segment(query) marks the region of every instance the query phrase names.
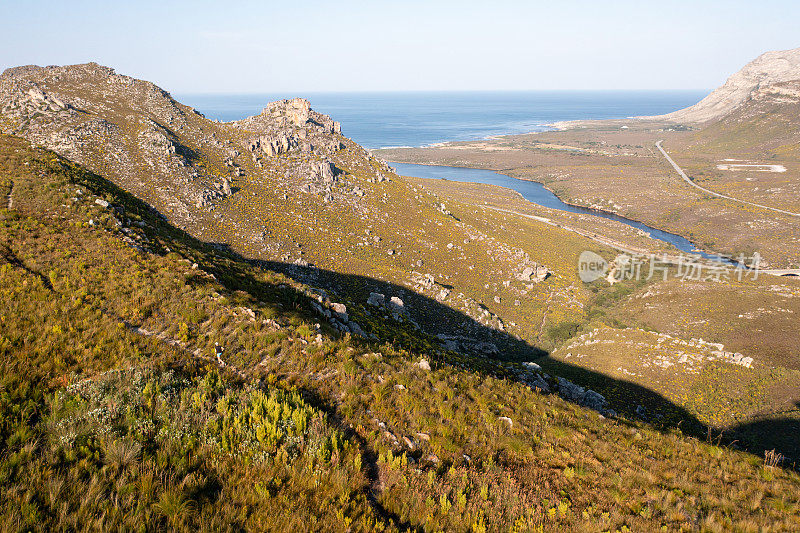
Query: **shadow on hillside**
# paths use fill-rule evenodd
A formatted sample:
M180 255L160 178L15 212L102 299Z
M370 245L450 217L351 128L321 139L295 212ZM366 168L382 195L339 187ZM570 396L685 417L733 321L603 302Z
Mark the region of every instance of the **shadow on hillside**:
M372 292L383 294L387 302L392 297L400 298L413 321L420 325L422 331L430 335L443 335L467 345L477 345L481 343L490 343L498 347L496 353L484 346L484 351L476 351L475 354L489 355L497 360L516 361L530 361L547 355L546 351L531 345L509 334L497 331L484 325L460 311L456 310L429 297L404 286L360 275L340 273L311 266L302 266L270 261L252 261L263 268L280 272L292 278L324 289L341 298L347 298L365 312L375 317L391 320L389 310L367 305L367 300Z
M800 456L798 452L800 437L800 400L795 405L795 409L786 412L780 417L763 419L741 424L731 431L745 442L754 441L759 443L763 451L775 450L788 456L783 462L782 466L798 469ZM795 413L795 417L787 416L789 412Z
M642 418L658 429L668 430L679 425L682 431L703 438L721 433L706 427L687 411L656 392L636 384L550 358L547 352L507 333L490 328L461 312L403 286L359 275L339 273L314 267L244 258L225 244L204 242L167 222L166 218L154 208L111 182L91 173L71 177L99 195L111 193L128 213L135 213L154 220L156 228L166 240L181 241L207 257L212 249L213 260L201 266L232 291L245 291L257 298L265 292L266 284L244 270L225 267L224 259L278 272L298 281L321 288L346 301L360 312L385 321L388 327L381 332L379 342L390 342L400 348L420 348L412 343L420 336L412 334L408 322L400 324L365 303L371 292L381 292L388 299L393 296L401 298L414 321L425 326L424 331L430 336L428 346L440 343L434 336L438 334L475 340L474 346L489 342L497 347L497 353L474 354L470 363L486 362L491 364L473 364L473 369L480 372L517 379L502 363L514 361L536 361L548 373L565 378L603 394L617 412L631 419ZM776 449L789 456L800 457L800 444L796 439L800 426L800 422L787 417L743 424L729 432L729 442L738 441L737 445L762 458L765 450ZM304 299L297 294L294 303L299 306ZM166 254L170 249L159 249L153 253Z
M365 303L371 292L383 293L387 300L392 296L401 297L411 317L434 342L444 347L436 335L468 337L476 341L492 343L498 347L496 354L482 354L477 351L472 352L472 360L488 360L500 364L473 367L482 372L518 380L514 375L503 371L502 362L536 361L549 375L564 377L575 383L603 394L610 403L610 407L619 413L624 419L644 421L660 431L669 431L679 428L684 433L704 440L711 439L742 449L763 459L765 451L775 449L790 457L800 457L800 447L796 441L796 435L800 434L800 421L789 419L769 419L723 431L705 425L685 409L656 392L640 385L551 358L547 351L509 334L484 325L465 314L404 286L360 275L346 274L318 268L270 261L250 260L242 257L225 245L213 244L215 248L230 254L237 259L268 270L280 272L297 281L321 288L348 303L348 311L353 307L374 317L395 323L393 319ZM390 338L381 337L380 342L390 341L402 348L413 348L404 344L403 335Z

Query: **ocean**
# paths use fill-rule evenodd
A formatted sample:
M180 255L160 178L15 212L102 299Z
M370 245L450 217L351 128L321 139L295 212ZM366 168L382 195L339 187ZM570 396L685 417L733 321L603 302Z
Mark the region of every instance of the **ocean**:
M450 141L478 140L492 136L544 130L546 124L566 120L624 118L634 116L663 114L694 104L704 97L706 91L548 91L502 92L290 93L258 94L174 94L176 99L195 108L209 118L225 121L236 120L257 114L271 101L299 96L308 98L313 109L331 116L342 124L342 133L367 148L410 146L415 147Z

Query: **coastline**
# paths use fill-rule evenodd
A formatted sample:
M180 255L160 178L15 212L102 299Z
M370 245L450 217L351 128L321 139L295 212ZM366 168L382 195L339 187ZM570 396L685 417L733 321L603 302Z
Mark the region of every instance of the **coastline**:
M383 146L369 149L370 152L384 150L394 150L399 149L414 150L437 149L461 145L468 145L472 143L501 141L510 138L573 130L581 130L595 128L599 129L606 128L633 129L637 126L663 126L673 123L666 119L662 119L665 115L657 116L637 116L607 119L587 119L561 120L538 125L537 129L520 132L511 132L499 134L493 134L469 140L445 140L417 146L404 145L400 146Z

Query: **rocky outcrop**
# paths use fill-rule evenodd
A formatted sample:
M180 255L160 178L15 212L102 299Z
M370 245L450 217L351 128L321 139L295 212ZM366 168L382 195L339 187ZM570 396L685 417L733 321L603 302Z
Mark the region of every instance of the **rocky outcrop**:
M308 135L320 134L337 135L341 134L341 128L340 124L327 115L312 110L308 100L300 98L289 100L282 100L270 103L259 115L231 123L243 126L249 130L277 132L275 131L290 132L298 132L304 139Z
M166 92L149 82L117 74L114 70L94 63L79 65L39 67L29 66L8 69L0 77L0 132L22 136L36 144L44 146L109 178L151 204L185 229L190 227L203 231L216 223L218 203L242 189L233 182L242 177L274 180L277 188L321 195L326 202L356 203L366 192L352 183L340 187L336 186L342 174L334 162L342 159L339 152L346 148L340 125L328 116L314 111L307 100L300 98L269 103L260 114L240 121L225 123L210 120L190 107L179 104ZM359 147L354 147L356 158L369 158L368 154Z
M497 355L501 352L496 344L491 342L481 340L461 335L454 335L438 334L437 337L445 350L474 353L478 355L489 356Z
M520 272L516 274L516 278L521 281L531 281L535 283L538 283L545 280L550 275L550 271L546 267L536 264L534 264L523 268Z
M310 161L300 167L299 172L299 177L303 181L299 191L310 194L321 194L326 202L333 200L333 186L338 180L339 171L329 159L323 157L323 161Z
M663 119L675 122L688 122L701 123L723 117L751 98L755 92L768 86L800 79L800 48L790 50L766 52L748 64L739 71L728 78L724 85L715 90L698 103L690 107L671 113L655 117L641 117Z
M617 416L616 412L611 408L606 398L601 394L593 390L581 386L561 377L547 375L538 364L531 362L525 362L515 373L517 378L532 389L542 393L555 393L565 400L586 407L606 416Z
M69 111L72 107L56 96L46 93L33 82L27 90L23 89L15 93L11 99L3 106L3 114L11 118L23 119L30 113L56 114L63 111Z
M333 163L330 160L326 159L316 164L312 163L310 166L311 168L310 173L312 181L320 181L327 184L335 182L338 171Z
M280 102L276 102L270 105L270 110L276 110L282 107L288 119L296 126L303 126L308 122L310 115L310 104L307 100L300 98L296 98L291 100L285 100Z
M318 314L327 319L333 328L343 333L350 333L362 337L376 338L370 334L365 333L359 324L351 319L347 311L346 305L338 302L333 302L327 299L327 294L323 291L318 291L321 293L312 295L315 301L311 301L311 306Z
M396 320L401 321L408 318L409 314L404 302L401 298L394 296L388 298L382 293L371 292L367 300L368 305L379 308L389 313L395 321Z

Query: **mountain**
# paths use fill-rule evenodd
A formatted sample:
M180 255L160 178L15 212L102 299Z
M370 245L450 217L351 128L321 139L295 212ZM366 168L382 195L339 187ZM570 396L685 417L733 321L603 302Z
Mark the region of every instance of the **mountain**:
M800 80L800 48L790 50L766 52L746 65L740 70L728 78L724 85L716 89L697 104L687 108L657 117L649 117L669 120L675 122L701 123L720 118L732 111L755 96L757 92L769 86L789 81Z
M577 304L558 311L541 305L577 281L572 262L543 237L523 246L509 231L487 231L491 223L418 188L398 179L387 165L341 134L340 126L329 117L313 111L305 99L270 103L259 115L235 122L223 123L207 119L151 83L116 74L112 69L91 63L61 67L21 67L7 70L0 78L0 126L4 132L25 137L99 173L156 208L166 219L200 239L230 248L248 258L277 263L318 284L347 291L364 304L372 292L385 293L379 283L351 283L348 288L339 287L342 278L325 275L329 271L369 277L402 286L399 294L387 294L407 301L403 311L433 334L445 335L466 348L498 353L497 343L507 349L514 336L538 344L547 342L544 324L553 319L566 321L582 312ZM461 311L488 327L475 329L470 322L432 312L429 305L414 300L419 291ZM570 273L540 283L556 267ZM581 240L568 238L577 258Z
M233 182L258 171L269 156L288 152L305 154L302 158L286 159L282 168L265 167L261 173L282 173L282 178L292 189L323 193L330 199L336 172L330 157L334 152L346 148L338 135L339 126L328 117L312 111L304 99L274 102L259 115L237 123L222 124L207 119L196 111L175 101L170 95L152 83L116 74L113 69L91 63L62 67L22 67L9 69L0 76L0 93L4 132L23 135L35 143L47 146L65 156L111 176L130 190L151 202L167 216L185 225L192 224L198 227L214 219L208 215L214 203L232 195ZM351 144L349 149L364 153Z
M91 64L9 69L0 80L0 245L0 484L2 529L381 530L575 530L796 529L800 521L800 479L792 468L797 420L783 406L794 401L800 371L733 353L722 345L691 337L713 312L713 324L730 322L738 307L686 303L705 290L711 302L730 301L760 310L758 327L765 335L782 326L762 299L780 290L780 319L794 314L794 285L743 282L749 301L733 283L627 282L586 286L574 267L588 245L612 262L616 252L558 224L481 208L491 201L524 210L521 200L493 188L405 179L341 134L347 130L300 98L271 103L259 115L227 124L209 120L154 85ZM679 330L663 335L641 320L654 317ZM685 320L702 307L700 320Z
M315 112L305 99L270 102L259 115L232 122L213 121L179 102L153 83L117 74L113 69L92 63L81 65L13 68L0 75L0 127L83 165L144 201L171 224L203 242L335 295L348 307L402 321L432 338L437 349L476 357L487 364L535 362L547 372L573 380L601 394L602 401L579 395L582 400L631 415L651 400L630 401L629 396L641 396L640 386L666 395L693 416L722 430L733 429L769 408L777 395L782 407L789 399L783 393L798 378L792 369L777 389L754 396L752 402L721 421L703 416L705 406L664 386L667 370L649 378L631 369L631 386L618 387L615 381L582 370L591 358L577 358L576 369L549 358L574 334L610 327L626 327L622 336L638 337L639 322L631 315L621 321L614 317L617 295L635 292L639 287L590 286L582 282L575 267L583 250L592 249L612 260L618 252L562 225L560 217L554 225L485 209L488 200L495 204L493 188L466 189L455 184L400 178L383 162L343 135L341 126L330 117ZM363 320L343 321L344 314L324 317L342 332L368 339L380 331L363 327ZM761 364L783 358L791 337L780 342L781 353L763 353L756 342L738 345ZM650 411L677 423L684 413L653 399ZM707 370L693 387L724 387L727 379ZM717 365L706 347L698 349L703 365ZM513 204L526 211L530 206L505 197L498 200L502 209ZM757 365L746 380L758 382L765 371ZM728 346L731 335L714 333L714 341ZM757 445L776 447L771 439L756 437ZM617 230L607 225L583 229L604 232ZM687 343L706 332L685 332ZM679 372L677 379L694 383L688 372ZM718 395L717 402L730 401L729 393ZM784 453L800 453L794 448L780 447ZM776 324L762 330L768 337ZM726 285L719 293L736 292Z

